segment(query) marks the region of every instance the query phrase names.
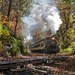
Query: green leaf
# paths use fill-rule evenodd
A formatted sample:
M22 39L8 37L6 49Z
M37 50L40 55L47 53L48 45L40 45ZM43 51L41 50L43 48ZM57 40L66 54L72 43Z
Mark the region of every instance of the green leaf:
M0 36L1 34L2 28L2 24L0 24Z

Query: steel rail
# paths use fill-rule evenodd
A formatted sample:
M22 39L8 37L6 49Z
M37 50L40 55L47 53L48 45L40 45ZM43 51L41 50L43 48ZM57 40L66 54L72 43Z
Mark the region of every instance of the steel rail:
M36 65L37 64L48 63L46 62L53 60L57 60L61 59L62 62L64 60L69 57L65 56L66 57L61 56L63 57L58 56L52 57L49 55L50 56L46 56L39 58L26 59L17 61L10 61L4 62L0 62L0 71L2 71L10 69L17 68L19 65L20 67L23 66L30 64ZM62 58L63 58L63 59L62 60ZM49 62L49 63L50 63L51 62Z
M10 69L15 68L18 66L23 66L29 64L35 64L46 63L48 59L48 55L47 57L37 58L27 59L25 60L13 61L0 62L0 71L6 70Z

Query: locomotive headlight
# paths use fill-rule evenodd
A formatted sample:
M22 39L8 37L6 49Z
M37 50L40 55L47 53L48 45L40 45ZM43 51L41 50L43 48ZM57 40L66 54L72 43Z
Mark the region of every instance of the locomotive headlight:
M53 38L52 36L52 40L55 40L54 36Z

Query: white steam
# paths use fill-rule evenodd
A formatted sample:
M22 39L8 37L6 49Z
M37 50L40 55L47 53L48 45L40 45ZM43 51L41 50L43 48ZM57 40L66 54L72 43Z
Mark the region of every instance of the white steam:
M46 30L50 29L52 32L53 33L57 31L55 30L58 30L60 25L62 22L60 18L58 9L54 6L50 6L46 1L47 0L42 0L43 2L39 4L36 5L35 3L32 10L31 9L31 14L32 16L38 24L35 25L38 25L39 23L41 30Z

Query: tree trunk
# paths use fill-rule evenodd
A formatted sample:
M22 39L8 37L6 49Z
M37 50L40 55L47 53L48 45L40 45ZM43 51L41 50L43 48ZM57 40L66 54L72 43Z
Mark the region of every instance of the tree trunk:
M1 11L1 15L3 15L3 0L2 1ZM2 23L2 29L3 27L3 21L1 17Z
M8 15L8 19L9 18L11 10L11 8L12 0L10 0L8 12L7 17Z
M16 36L16 32L18 20L18 17L16 17L16 23L14 33L15 38Z

